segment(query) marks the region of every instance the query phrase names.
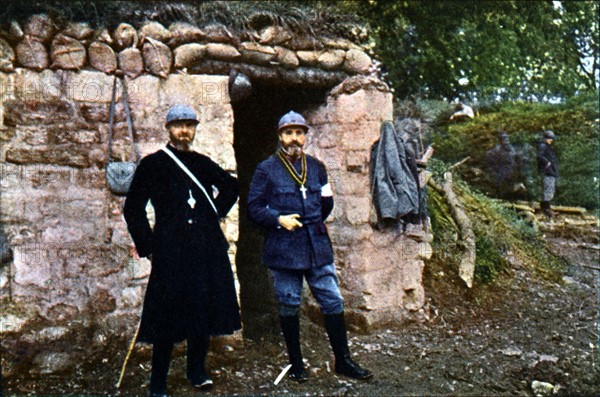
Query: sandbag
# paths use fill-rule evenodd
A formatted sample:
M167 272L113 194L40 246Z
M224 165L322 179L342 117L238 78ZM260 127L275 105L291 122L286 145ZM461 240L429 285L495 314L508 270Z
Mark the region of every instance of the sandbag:
M6 36L8 40L14 43L21 41L24 37L24 33L19 23L18 22L14 20L10 22L8 27L7 36Z
M346 57L343 66L344 70L350 73L358 73L363 74L368 73L370 67L372 62L370 57L365 52L355 49L351 49L346 53Z
M262 45L252 42L243 42L240 46L240 50L239 50L242 55L242 59L246 62L251 63L262 65L268 65L274 59L276 54L275 50L271 47Z
M49 55L44 45L39 41L30 36L26 35L16 48L16 57L19 64L26 68L40 71L47 68L49 63Z
M341 50L327 50L320 55L318 59L319 64L323 69L328 70L333 70L339 68L345 60L345 51Z
M196 65L203 59L206 53L206 46L201 44L195 43L191 43L189 44L185 44L178 47L174 50L174 67L177 69L186 69Z
M150 38L157 40L164 43L168 43L172 36L172 32L170 31L161 24L153 21L148 21L142 26L139 31L139 38L142 43L145 39Z
M160 77L166 78L170 72L173 59L173 55L169 47L165 44L157 40L150 38L146 38L142 50L143 57L145 68L151 73Z
M324 52L320 51L297 51L296 54L300 62L300 64L308 66L317 66L319 63L319 56Z
M1 38L0 39L0 71L2 72L9 73L14 71L15 54L13 49L7 41Z
M113 45L114 41L111 36L108 30L108 29L103 27L95 31L93 37L92 41L105 43L111 46Z
M67 26L61 33L66 36L68 36L78 40L85 40L91 38L94 33L93 29L89 25L88 23L84 22L70 22Z
M114 51L108 44L100 42L93 42L88 49L88 54L90 65L94 68L105 73L110 74L114 73L117 68L117 59L116 55Z
M183 44L202 41L204 38L204 32L197 27L187 23L181 22L176 22L170 25L169 30L171 33L171 38L167 44L172 48L177 47Z
M204 40L208 42L219 43L235 43L237 40L235 36L224 26L219 24L212 24L201 29L204 34Z
M52 42L51 49L52 68L56 68L70 70L79 70L86 64L86 51L84 46L78 41L71 37L66 36L62 34L57 34Z
M291 33L284 28L280 26L269 26L262 29L259 34L260 39L259 40L260 44L269 45L280 45L285 43L289 41L292 37Z
M138 43L138 35L136 29L132 25L125 23L121 23L115 30L113 33L113 38L116 45L118 49L122 49L130 47L137 47Z
M299 59L295 52L283 47L279 46L275 46L274 49L276 53L276 61L283 66L289 69L294 69L298 67L300 63Z
M45 43L49 43L53 36L55 29L54 25L49 16L45 14L38 14L36 15L32 15L27 21L24 26L24 34L33 37L37 38L39 42Z
M206 47L208 57L219 60L225 60L229 61L238 60L241 56L240 52L236 48L232 46L227 44L217 43L208 43Z
M118 65L120 70L127 76L131 78L134 78L138 76L143 72L144 68L143 58L140 50L136 48L128 48L118 53Z

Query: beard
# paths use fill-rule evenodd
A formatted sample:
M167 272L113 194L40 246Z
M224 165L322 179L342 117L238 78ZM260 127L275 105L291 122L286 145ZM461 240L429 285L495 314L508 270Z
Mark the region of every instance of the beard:
M290 158L295 159L299 158L302 155L303 149L301 145L293 143L289 145L282 148L285 154L287 154Z

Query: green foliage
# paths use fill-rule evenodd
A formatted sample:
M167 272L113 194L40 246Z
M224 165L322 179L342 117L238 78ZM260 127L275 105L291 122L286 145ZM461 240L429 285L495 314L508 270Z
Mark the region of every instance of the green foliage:
M461 98L480 101L502 99L533 99L542 100L554 97L569 97L584 91L595 91L598 81L593 77L598 68L599 50L598 29L598 1L563 1L559 2L519 0L491 1L425 1L411 0L403 1L371 0L367 2L339 2L340 8L353 11L365 18L372 26L374 46L388 69L390 79L402 99L411 96L446 99ZM583 63L585 58L592 61L588 66Z
M475 280L482 283L490 283L496 278L501 270L509 267L509 265L505 258L500 253L500 252L489 237L485 236L477 236L476 243L476 255Z
M482 284L493 283L501 273L510 274L514 264L521 264L535 269L541 277L555 281L559 281L565 269L561 259L552 254L538 237L537 233L532 227L510 210L472 188L459 178L454 178L454 190L471 222L476 239L476 252L475 281ZM459 242L459 231L451 216L450 211L443 197L434 190L430 188L428 205L434 237L433 246L433 256L428 265L438 267L451 274L456 274L462 255L462 248Z
M469 122L440 125L432 138L436 149L435 156L448 163L455 163L470 155L470 159L466 166L459 168L462 177L474 186L491 195L493 190L486 160L486 152L496 144L496 129L504 129L509 135L512 142L528 160L524 165L529 168L523 170L522 180L528 187L531 199L539 199L541 182L537 171L536 154L541 132L547 129L553 129L558 135L555 146L559 161L560 177L558 181L557 192L554 202L562 205L582 206L591 210L599 208L598 195L600 172L600 132L598 125L599 111L596 97L590 96L585 99L574 100L561 105L507 102L488 108L473 120Z

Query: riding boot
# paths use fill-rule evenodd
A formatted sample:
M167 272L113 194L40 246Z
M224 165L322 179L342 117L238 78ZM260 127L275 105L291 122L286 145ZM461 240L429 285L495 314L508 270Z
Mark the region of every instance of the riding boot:
M324 320L325 326L335 357L335 370L337 374L344 375L355 379L364 380L372 378L373 374L369 371L360 367L357 363L352 360L348 347L347 334L344 321L344 312L337 314L332 314L324 315Z
M301 352L299 322L299 315L295 315L291 316L280 316L280 322L282 331L286 345L290 364L293 364L289 372L289 378L300 383L307 381L307 374L305 371Z
M205 366L206 357L208 352L210 337L207 335L203 335L196 337L188 338L187 345L187 378L189 379L193 386L205 390L212 388L213 383L206 373Z
M152 359L152 369L149 388L150 395L166 395L167 379L173 346L173 343L165 342L167 343L162 342L153 344Z
M541 201L540 204L540 208L542 212L546 217L551 218L552 216L551 208L550 203L549 201Z

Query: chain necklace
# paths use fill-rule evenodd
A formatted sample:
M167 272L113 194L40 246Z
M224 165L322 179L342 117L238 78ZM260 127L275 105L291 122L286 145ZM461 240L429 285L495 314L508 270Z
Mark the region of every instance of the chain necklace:
M277 155L284 166L294 181L300 186L300 190L302 193L303 199L307 199L306 192L307 190L304 185L305 185L307 178L307 166L306 157L304 153L302 153L302 159L301 172L299 175L292 163L286 157L280 149L277 153Z

